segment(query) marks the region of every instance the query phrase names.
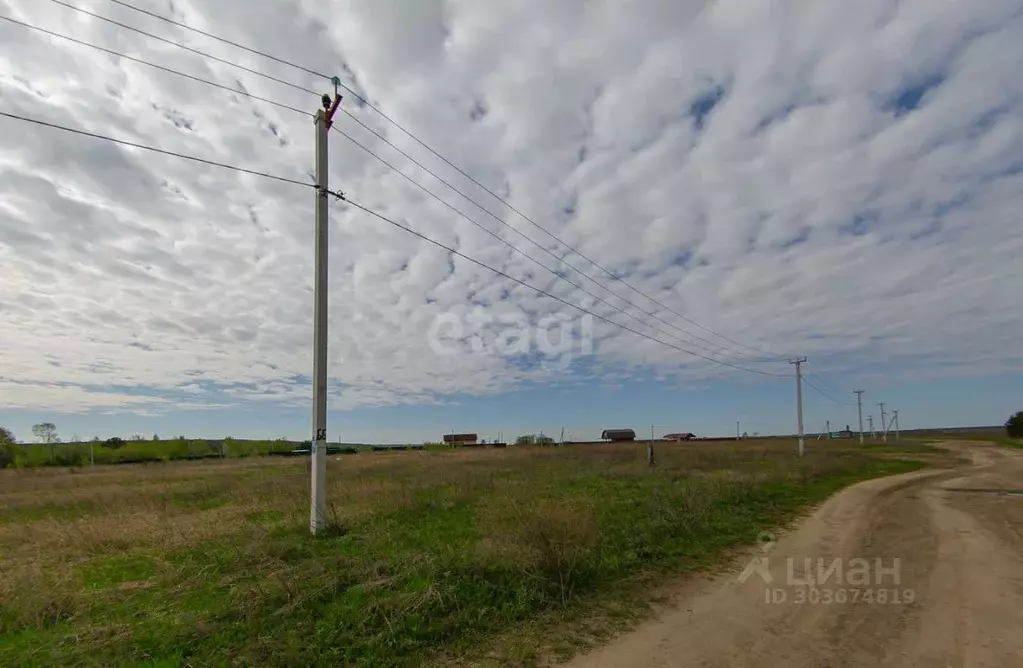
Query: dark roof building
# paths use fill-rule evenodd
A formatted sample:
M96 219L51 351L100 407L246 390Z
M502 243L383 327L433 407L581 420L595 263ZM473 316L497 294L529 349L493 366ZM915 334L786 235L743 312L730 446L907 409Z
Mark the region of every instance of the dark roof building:
M601 439L609 441L633 441L636 437L634 430L628 429L611 429L602 431Z
M695 438L695 434L690 433L686 432L687 433L673 433L667 434L663 436L663 440L670 441L687 441L691 440Z
M465 434L445 434L443 437L443 443L460 444L475 444L477 441L478 435L474 433L467 433Z

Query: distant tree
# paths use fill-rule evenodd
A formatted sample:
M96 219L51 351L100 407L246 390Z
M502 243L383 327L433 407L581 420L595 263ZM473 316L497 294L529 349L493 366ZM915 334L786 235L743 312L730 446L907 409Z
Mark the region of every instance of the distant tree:
M107 439L103 442L103 446L109 448L114 449L118 449L124 446L125 442L122 438L118 437L112 437Z
M13 433L5 427L0 427L0 469L6 468L15 462L15 447L16 441Z
M518 445L532 445L536 443L536 436L531 434L518 436L515 442L517 446Z
M556 441L551 437L542 434L534 438L537 445L553 445Z
M132 435L130 440L136 442L140 442L144 440L144 439L141 434L136 433Z
M1023 438L1023 411L1019 411L1008 419L1005 425L1009 438Z
M159 442L160 440L160 438L158 434L154 433L152 437L152 441L155 442Z
M94 436L91 440L92 443L99 443L102 441L101 440L98 436Z
M38 442L46 444L51 444L59 442L59 437L57 434L55 423L41 423L33 426L32 429L33 434Z

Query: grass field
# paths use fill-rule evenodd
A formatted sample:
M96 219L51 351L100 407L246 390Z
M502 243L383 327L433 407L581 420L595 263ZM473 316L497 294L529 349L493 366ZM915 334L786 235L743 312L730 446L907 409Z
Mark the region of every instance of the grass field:
M308 460L266 458L80 468L0 470L0 665L195 666L221 665L314 666L405 666L478 660L522 666L552 650L569 652L594 631L586 616L596 609L609 625L636 615L643 597L632 595L663 573L700 569L717 563L730 548L754 541L759 532L783 523L841 487L869 477L910 470L922 464L856 452L850 443L813 444L802 461L793 458L794 443L754 442L658 446L658 467L647 468L643 444L373 453L331 457L329 465L330 532L314 539L308 535ZM904 448L923 454L927 446Z

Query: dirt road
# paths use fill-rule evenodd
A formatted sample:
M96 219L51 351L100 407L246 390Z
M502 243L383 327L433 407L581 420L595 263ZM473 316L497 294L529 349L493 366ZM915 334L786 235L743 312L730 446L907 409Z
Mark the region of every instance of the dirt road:
M733 572L705 581L684 585L670 609L609 645L574 660L568 666L586 668L725 666L835 668L842 666L941 667L1023 667L1023 452L987 445L948 445L970 463L951 470L926 471L862 483L837 494L797 527L774 541L768 535L755 555L738 560Z

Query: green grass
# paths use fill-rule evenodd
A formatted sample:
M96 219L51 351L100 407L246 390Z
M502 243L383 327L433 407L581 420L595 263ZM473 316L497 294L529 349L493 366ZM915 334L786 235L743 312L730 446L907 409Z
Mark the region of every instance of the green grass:
M640 445L374 454L331 462L331 530L319 538L307 535L307 462L217 462L217 475L200 480L175 471L200 473L199 463L135 470L99 470L94 475L50 473L51 482L84 506L79 516L0 528L0 664L25 666L104 665L418 666L493 653L492 640L528 628L528 642L504 644L502 659L513 666L537 658L540 645L568 655L594 635L586 621L593 610L626 624L643 608L635 587L664 575L713 568L732 547L753 542L760 532L785 523L841 487L866 478L912 470L922 465L823 447L797 462L787 446L682 446L660 448L658 468L647 468ZM0 499L23 510L53 502L35 475L15 474ZM532 626L539 618L579 623L547 632ZM110 485L121 486L123 494L110 497Z

